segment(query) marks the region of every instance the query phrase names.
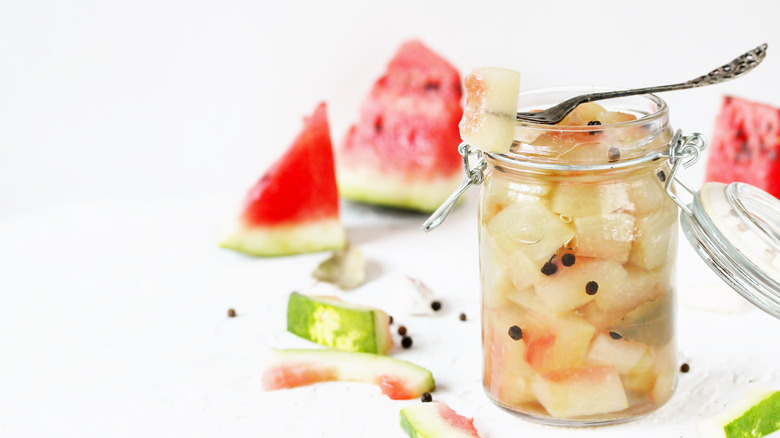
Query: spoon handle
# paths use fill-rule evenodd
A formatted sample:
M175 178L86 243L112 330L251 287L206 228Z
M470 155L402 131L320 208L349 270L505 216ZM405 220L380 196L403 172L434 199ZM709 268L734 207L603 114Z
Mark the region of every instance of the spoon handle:
M765 43L745 53L728 63L713 70L709 73L683 83L634 89L595 93L577 96L540 112L517 112L517 119L546 124L554 124L559 122L577 106L582 103L605 99L678 90L692 88L724 82L741 76L755 68L765 58L767 47Z

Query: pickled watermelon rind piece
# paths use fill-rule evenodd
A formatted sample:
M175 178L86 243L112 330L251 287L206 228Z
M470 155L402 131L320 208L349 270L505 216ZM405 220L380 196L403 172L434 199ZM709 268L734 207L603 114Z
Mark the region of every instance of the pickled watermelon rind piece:
M537 376L531 385L532 390L538 400L551 416L558 418L571 418L622 411L630 406L618 373L612 366L592 366L552 372Z
M518 324L516 306L509 304L503 309L492 313L490 320L485 323L483 348L485 353L484 376L483 380L486 392L505 406L515 406L522 403L535 401L535 397L531 390L530 384L536 374L535 370L526 361L526 355L527 351L525 342L515 340L508 335L508 328Z
M287 330L300 337L322 345L340 350L384 354L394 345L389 328L389 317L384 311L366 306L349 303L336 298L308 296L293 291L289 298L287 312Z
M466 91L466 107L459 125L460 134L463 141L470 145L487 152L504 153L509 151L514 138L517 103L520 87L520 73L509 69L492 67L473 69L464 79L464 87Z
M369 383L377 385L385 395L395 400L419 398L424 392L432 392L435 388L435 383L431 372L425 368L397 358L370 353L340 351L331 349L286 349L272 351L262 377L264 390L274 390L299 387L321 382L344 381Z
M666 120L665 111L652 113L656 108L647 108L652 114L646 115L640 112L635 114L609 110L594 102L590 102L580 105L561 122L555 125L545 125L519 121L515 125L513 145L510 152L517 155L518 159L530 158L536 161L554 164L584 165L605 164L634 159L658 152L666 152L673 133ZM540 106L546 108L565 100L567 94L560 94L559 99ZM524 109L523 98L521 93L520 104Z
M220 246L256 256L274 256L341 249L347 244L346 233L340 221L338 192L336 182L334 161L325 104L320 103L311 117L305 118L302 130L279 160L267 170L246 195L241 209L232 221L227 224L220 240Z
M460 415L443 402L416 403L400 410L400 426L409 437L416 438L479 438L480 436L473 424L473 419Z

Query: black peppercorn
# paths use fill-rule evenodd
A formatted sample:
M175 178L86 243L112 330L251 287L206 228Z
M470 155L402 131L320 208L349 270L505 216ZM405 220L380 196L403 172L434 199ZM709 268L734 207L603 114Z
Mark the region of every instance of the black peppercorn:
M620 151L617 147L611 146L608 150L607 154L608 156L608 160L611 162L618 161L620 158Z
M610 331L609 334L609 336L613 339L617 340L622 339L622 335L616 332L612 331Z
M461 313L459 316L460 321L466 321L467 319L467 317L465 313Z
M662 183L666 181L666 175L664 171L658 171L657 174L658 179L662 182Z
M393 317L391 316L393 315L388 315L389 319L389 324L392 325L394 321Z
M402 336L406 335L407 331L407 329L405 326L401 325L402 326L399 326L397 330L398 334Z
M509 336L514 340L521 340L523 337L523 333L521 328L516 325L510 327L508 331Z
M413 342L412 343L412 338L408 336L403 336L402 341L401 339L401 344L403 348L407 349L411 347Z
M421 397L421 402L425 403L430 402L433 400L431 394L427 392L424 392Z
M594 295L597 293L599 286L597 282L593 281L589 281L585 286L585 290L588 295Z
M555 274L557 271L557 267L554 263L550 262L546 262L541 269L541 272L545 275L549 276Z
M229 308L231 309L228 309L228 313L227 313L230 318L231 316L231 318L236 316L236 312L233 308Z
M683 363L680 368L680 370L682 373L686 373L689 372L690 368L689 364L685 363Z
M576 258L574 254L569 253L565 254L561 257L561 262L563 266L569 267L575 264Z
M440 301L433 301L431 304L431 308L435 311L436 311L440 310L442 306Z
M594 121L590 121L586 124L589 126L598 126L603 124L600 121L596 120L594 120ZM591 135L595 135L599 134L600 131L590 131L589 134Z

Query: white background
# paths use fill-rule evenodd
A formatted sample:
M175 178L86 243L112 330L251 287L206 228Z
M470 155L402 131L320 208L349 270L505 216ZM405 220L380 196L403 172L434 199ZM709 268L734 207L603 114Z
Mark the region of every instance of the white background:
M333 384L268 394L258 389L263 357L270 348L306 345L284 333L284 298L292 289L315 290L307 274L324 255L255 260L215 248L217 228L232 204L287 146L318 102L327 100L334 143L339 144L362 99L400 43L416 36L464 72L475 66L498 65L522 71L524 89L573 85L643 86L683 81L701 75L765 41L770 44L766 63L744 78L722 85L665 95L674 127L710 134L722 94L732 94L780 106L780 3L769 1L540 2L512 1L277 2L247 1L5 1L0 4L0 436L270 436L286 430L293 436L403 436L395 424L400 403L388 401L367 385ZM438 322L417 319L416 349L398 354L430 367L442 385L436 396L472 417L487 436L512 436L525 429L561 436L693 435L692 423L731 402L748 386L780 386L777 321L720 296L734 315L698 310L695 291L721 288L692 254L682 251L680 273L682 304L681 358L693 363L669 409L633 425L583 431L532 426L490 406L480 390L473 193L445 228L425 237L415 230L421 217L349 210L348 232L378 266L372 282L353 297L380 305L393 275L412 274L425 280L451 305ZM698 184L704 169L702 162L687 178ZM461 310L472 316L468 323L453 322ZM239 318L227 320L226 308L237 307Z

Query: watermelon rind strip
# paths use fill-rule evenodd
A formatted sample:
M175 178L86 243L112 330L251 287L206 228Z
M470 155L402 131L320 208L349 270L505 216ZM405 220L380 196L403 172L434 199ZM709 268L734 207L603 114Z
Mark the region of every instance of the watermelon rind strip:
M727 438L759 438L770 434L780 429L780 391L776 391L760 402L746 411L739 417L724 426L724 431Z
M230 249L256 256L270 257L341 249L345 247L347 242L346 233L342 224L338 219L325 219L307 223L272 226L250 226L239 221L230 225L220 242L221 247Z
M359 306L344 302L317 297L311 297L294 292L289 296L287 315L287 330L300 337L319 344L345 351L354 351L384 354L388 347L382 335L387 329L387 316L382 311L365 306ZM385 322L385 328L378 324L382 318Z
M339 195L343 198L351 201L418 211L428 213L434 211L457 189L463 177L460 172L446 177L431 179L384 175L378 172L356 171L341 167L337 174L339 191Z

